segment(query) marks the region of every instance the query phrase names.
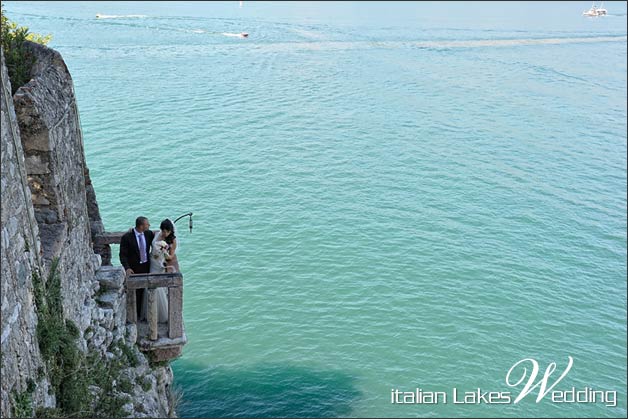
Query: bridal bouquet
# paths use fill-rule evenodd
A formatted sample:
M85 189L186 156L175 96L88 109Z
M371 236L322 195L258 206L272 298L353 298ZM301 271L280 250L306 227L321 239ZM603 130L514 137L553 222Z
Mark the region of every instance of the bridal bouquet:
M155 242L155 250L157 250L154 254L153 256L155 259L159 259L161 255L164 255L169 246L164 240Z

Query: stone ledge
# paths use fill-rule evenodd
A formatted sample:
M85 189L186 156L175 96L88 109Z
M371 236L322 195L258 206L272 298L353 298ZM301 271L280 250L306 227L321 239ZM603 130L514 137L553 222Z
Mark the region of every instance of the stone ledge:
M100 307L111 309L117 311L121 303L120 299L121 295L119 292L114 291L112 292L108 292L103 294L96 297L96 301L97 301Z
M182 350L181 346L165 349L159 349L151 351L152 355L151 357L153 361L157 362L170 361L181 356Z
M181 337L172 339L168 338L168 327L167 323L160 323L158 326L158 336L161 336L155 341L148 339L148 324L145 322L140 322L137 326L137 334L138 336L137 345L140 350L144 352L152 352L154 359L160 361L172 359L178 357L181 353L181 349L187 342L187 338L184 330Z
M123 288L126 275L124 270L122 267L106 266L102 266L96 271L95 276L96 280L97 280L102 288L109 290L118 290Z
M108 245L113 244L119 244L123 235L128 231L122 232L105 232L98 234L94 237L94 244L98 246Z
M138 339L137 346L143 351L151 351L159 349L165 349L177 347L181 347L187 343L187 338L185 333L181 337L172 339L165 337L161 337L154 341L151 340L146 337L142 337Z

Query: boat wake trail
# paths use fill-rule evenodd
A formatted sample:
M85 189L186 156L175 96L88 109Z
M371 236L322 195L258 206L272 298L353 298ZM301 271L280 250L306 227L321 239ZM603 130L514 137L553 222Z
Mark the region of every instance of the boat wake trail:
M443 41L432 41L416 42L411 45L421 48L440 48L473 47L488 47L511 46L542 45L582 43L596 43L601 42L626 41L627 36L599 36L595 37L580 37L558 38L540 38L518 39L486 40Z
M474 48L491 48L525 46L553 45L587 43L618 42L624 42L628 39L626 35L612 36L574 37L552 38L530 38L479 40L419 41L360 41L348 42L344 41L302 42L281 42L258 45L258 49L282 50L291 50L295 49L306 50L350 50L378 48L383 49L395 49L402 48L419 49L442 50Z
M146 15L133 14L125 15L114 15L96 14L96 18L99 19L113 19L134 18L145 18L148 16Z

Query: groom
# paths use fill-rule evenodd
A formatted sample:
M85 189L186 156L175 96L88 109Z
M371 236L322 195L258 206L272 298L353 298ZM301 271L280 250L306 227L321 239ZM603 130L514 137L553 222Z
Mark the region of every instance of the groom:
M127 275L133 274L150 273L150 248L155 234L150 229L150 223L146 217L140 216L135 220L135 228L131 229L122 236L120 243L120 250L119 255L120 261L125 270ZM140 312L143 299L144 289L138 289L136 294L137 302L138 318Z

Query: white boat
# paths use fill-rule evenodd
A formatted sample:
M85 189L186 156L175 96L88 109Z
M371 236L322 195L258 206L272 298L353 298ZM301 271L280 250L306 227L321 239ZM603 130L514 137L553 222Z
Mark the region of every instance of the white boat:
M594 1L592 7L588 10L583 12L583 16L592 17L604 16L607 15L607 11L608 10L603 7L603 2L599 5L601 6L596 6L595 2Z
M222 35L230 37L246 38L250 35L249 34L245 32L240 32L242 33L222 33Z

